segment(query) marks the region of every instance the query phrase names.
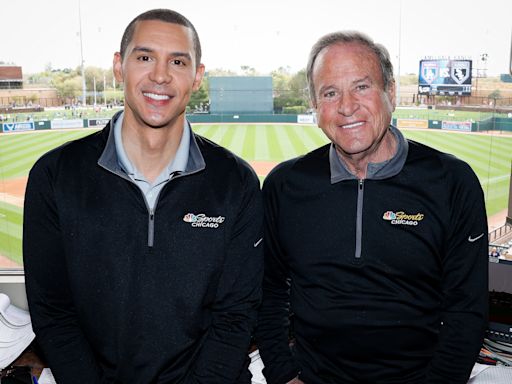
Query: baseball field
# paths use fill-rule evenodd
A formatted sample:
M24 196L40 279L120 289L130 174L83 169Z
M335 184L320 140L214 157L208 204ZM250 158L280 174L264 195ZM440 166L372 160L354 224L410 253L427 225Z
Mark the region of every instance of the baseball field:
M22 256L21 244L23 196L28 173L33 163L45 152L63 143L93 133L93 128L78 130L39 131L19 134L0 134L0 255L4 256L2 265L8 266L11 261L13 266L21 264ZM193 128L198 133L230 149L251 163L262 180L272 167L279 162L305 153L328 142L321 130L312 125L282 124L196 124ZM467 134L435 130L403 130L407 137L426 144L445 152L452 153L470 164L480 179L486 198L488 216L504 211L507 207L512 157L512 135Z

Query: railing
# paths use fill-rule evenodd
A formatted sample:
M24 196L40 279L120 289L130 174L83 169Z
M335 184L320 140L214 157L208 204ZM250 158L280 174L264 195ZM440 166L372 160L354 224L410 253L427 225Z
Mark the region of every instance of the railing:
M510 75L512 75L512 34L511 37L511 41L510 54L509 71Z
M489 233L489 243L494 243L498 240L512 233L512 226L508 223L507 223L502 226L498 228L497 228Z

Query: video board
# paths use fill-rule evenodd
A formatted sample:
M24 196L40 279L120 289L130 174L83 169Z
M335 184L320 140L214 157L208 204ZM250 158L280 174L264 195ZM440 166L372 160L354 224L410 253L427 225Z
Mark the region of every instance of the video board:
M434 60L420 60L419 73L418 93L424 95L471 95L472 77L472 60L464 59L436 59Z

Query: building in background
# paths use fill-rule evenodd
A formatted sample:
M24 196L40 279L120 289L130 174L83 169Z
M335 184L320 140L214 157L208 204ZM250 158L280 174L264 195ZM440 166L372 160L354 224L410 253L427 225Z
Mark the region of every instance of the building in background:
M0 89L23 89L23 82L22 67L18 66L6 65L0 65Z

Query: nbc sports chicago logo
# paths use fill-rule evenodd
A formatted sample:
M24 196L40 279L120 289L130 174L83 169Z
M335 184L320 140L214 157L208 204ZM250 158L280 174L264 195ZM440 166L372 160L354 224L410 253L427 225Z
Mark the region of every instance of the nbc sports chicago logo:
M386 211L383 215L383 219L390 222L393 225L399 225L418 226L419 222L423 220L424 214L420 213L414 214L408 214L402 211L396 212L390 211Z
M199 214L187 213L183 218L183 222L190 223L192 227L213 228L218 228L224 221L226 217L220 216L213 217L207 216L203 213Z

